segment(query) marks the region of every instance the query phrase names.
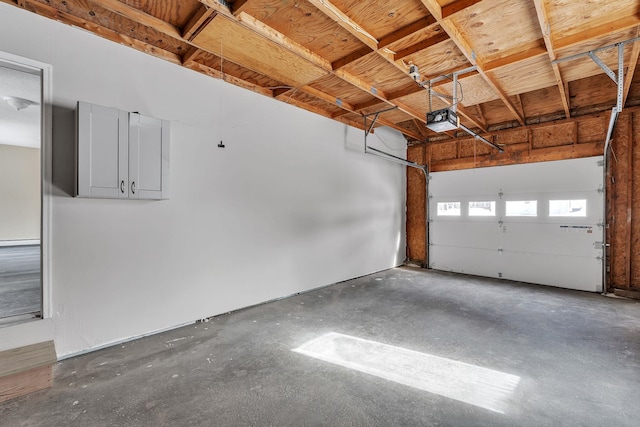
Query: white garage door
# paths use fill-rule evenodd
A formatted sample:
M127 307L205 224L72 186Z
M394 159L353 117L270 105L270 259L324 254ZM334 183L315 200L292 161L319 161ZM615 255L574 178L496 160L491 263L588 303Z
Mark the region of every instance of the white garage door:
M434 269L521 281L596 292L602 291L602 246L603 236L602 157L432 173L429 188L430 249L429 266Z

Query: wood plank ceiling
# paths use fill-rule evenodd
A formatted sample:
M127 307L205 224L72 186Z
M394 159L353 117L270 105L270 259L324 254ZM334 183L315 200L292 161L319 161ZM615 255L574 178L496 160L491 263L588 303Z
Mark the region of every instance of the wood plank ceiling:
M362 129L363 115L396 106L395 110L380 114L379 123L402 131L410 141L436 141L456 134L436 134L425 127L425 113L451 104L453 88L451 73L476 65L477 69L459 76L458 111L462 123L480 133L498 129L571 117L612 108L616 101L616 85L592 59L585 57L563 62L553 61L640 36L640 0L237 0L229 2L222 0L0 0L43 16L94 32L98 35L196 71ZM640 85L633 78L640 49L640 41L624 44L625 101L627 105L640 105ZM448 75L432 87L444 98L432 97L431 108L427 89L409 77L407 63L417 64L424 80ZM616 73L618 68L617 47L598 51L598 56Z

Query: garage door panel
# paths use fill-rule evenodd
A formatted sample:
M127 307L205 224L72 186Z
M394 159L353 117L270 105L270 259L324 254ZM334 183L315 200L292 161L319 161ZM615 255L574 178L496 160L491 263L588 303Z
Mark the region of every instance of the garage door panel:
M497 250L502 243L502 236L498 232L499 226L496 220L489 222L477 223L461 222L448 222L440 224L430 230L430 241L434 244L441 244L447 246L478 248Z
M600 291L602 263L596 258L561 256L545 254L528 254L526 258L518 254L503 252L503 266L502 277L506 279L522 281L579 290L595 292Z
M600 291L602 286L602 229L600 225L603 221L602 180L602 156L590 158L435 173L431 174L429 214L430 222L430 246L429 263L432 268L522 281L582 290ZM485 213L482 209L489 209L492 216L473 216Z
M531 223L521 224L505 224L506 230L503 234L502 250L507 251L516 251L532 253L546 253L552 255L561 255L580 256L594 258L601 252L596 246L597 236L601 236L598 226L594 224L574 225L540 224Z
M497 250L442 246L432 246L433 253L430 257L430 267L438 270L469 274L490 277L498 277L498 270L494 267L498 261L500 254Z

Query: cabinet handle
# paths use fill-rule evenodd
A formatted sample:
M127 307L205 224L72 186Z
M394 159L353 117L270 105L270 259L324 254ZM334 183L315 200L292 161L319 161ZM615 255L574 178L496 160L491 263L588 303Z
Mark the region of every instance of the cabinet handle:
M135 181L132 181L131 186L131 190L132 194L135 194Z
M120 185L121 193L124 193L125 185L125 184L124 180L122 180Z

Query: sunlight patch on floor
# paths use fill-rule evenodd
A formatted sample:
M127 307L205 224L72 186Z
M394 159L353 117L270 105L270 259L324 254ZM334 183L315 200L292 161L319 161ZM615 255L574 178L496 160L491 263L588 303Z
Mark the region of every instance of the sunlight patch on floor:
M508 400L519 383L521 377L445 358L342 334L331 332L305 343L292 351L344 367L372 375L499 413L504 413L508 406Z

